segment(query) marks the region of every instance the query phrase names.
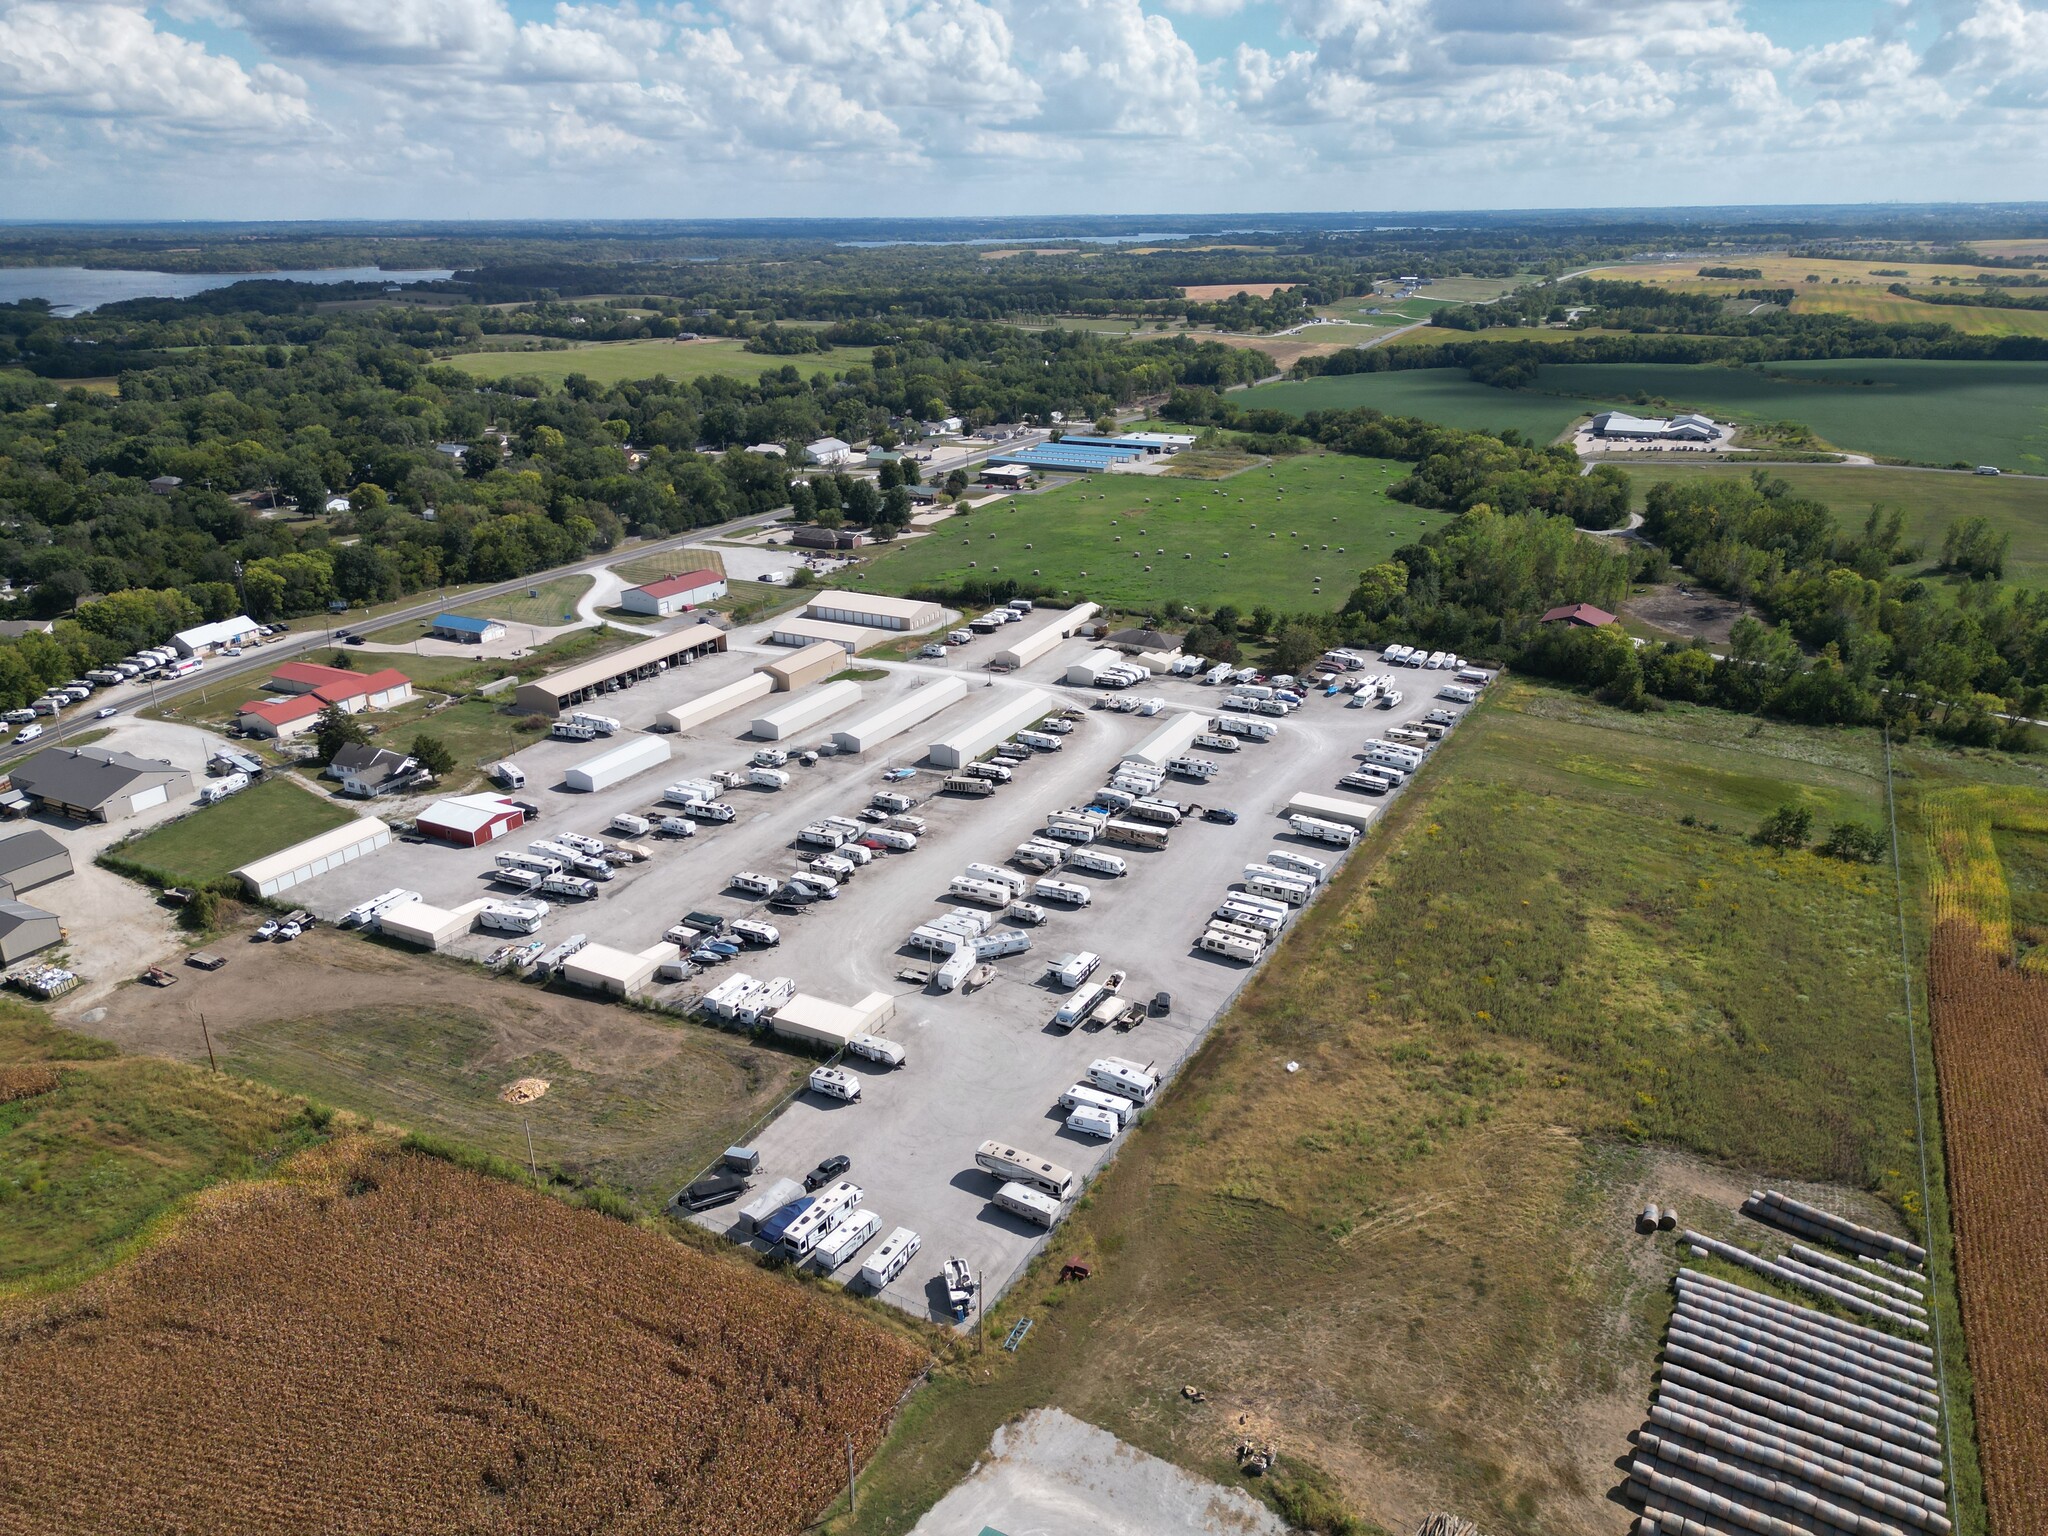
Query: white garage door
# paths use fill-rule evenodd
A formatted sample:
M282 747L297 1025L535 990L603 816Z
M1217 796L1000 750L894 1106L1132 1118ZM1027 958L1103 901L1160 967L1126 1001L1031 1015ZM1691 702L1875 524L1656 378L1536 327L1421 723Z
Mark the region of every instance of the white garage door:
M168 796L168 786L160 785L153 788L139 792L131 798L131 808L135 814L166 803Z

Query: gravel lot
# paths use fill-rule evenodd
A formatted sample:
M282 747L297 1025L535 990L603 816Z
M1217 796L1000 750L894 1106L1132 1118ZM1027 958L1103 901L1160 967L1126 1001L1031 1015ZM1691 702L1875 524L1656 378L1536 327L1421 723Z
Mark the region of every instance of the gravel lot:
M1204 919L1246 864L1283 845L1333 860L1340 850L1291 837L1278 813L1297 790L1332 793L1366 737L1427 710L1446 674L1406 672L1401 708L1354 710L1318 696L1280 724L1279 739L1219 758L1222 771L1206 785L1174 780L1163 794L1241 813L1234 827L1189 820L1162 851L1119 850L1131 867L1127 877L1073 876L1095 890L1090 909L1060 910L1032 933L1033 950L998 963L996 981L971 995L927 993L896 977L916 957L898 947L913 927L947 909L946 883L969 862L1003 863L1050 811L1086 801L1117 760L1163 720L1091 709L1059 752L1032 758L990 799L939 795L940 773L927 768L898 788L916 798L931 827L915 852L880 856L839 895L795 917L771 917L785 936L780 948L733 962L754 976L787 975L803 990L849 1005L873 990L896 996L896 1015L881 1031L907 1046L908 1062L894 1071L854 1061L865 1087L857 1105L802 1093L752 1139L762 1154L761 1179L800 1175L830 1154L845 1153L885 1231L902 1224L922 1234L923 1250L883 1296L917 1315L947 1316L937 1274L947 1256L965 1257L993 1296L1007 1286L1049 1235L987 1203L997 1183L972 1163L980 1142L998 1137L1089 1176L1103 1165L1114 1146L1067 1131L1054 1102L1102 1054L1131 1057L1169 1073L1197 1043L1250 972L1192 947ZM796 828L823 814L855 815L882 785L882 770L918 762L932 735L989 707L1005 690L1044 685L1084 708L1101 696L1057 683L1068 661L1091 648L1076 640L1019 674L989 680L952 708L864 758L824 758L781 791L730 790L739 818L679 843L656 839L649 863L624 867L591 904L558 904L538 935L552 943L576 931L625 950L649 947L688 909L765 916L725 884L733 871L794 872ZM544 814L534 836L563 829L599 833L617 811L647 811L668 782L747 761L749 707L694 734L672 737L673 760L605 793L577 796L559 788L564 769L594 753L592 744L542 741L517 756ZM401 885L449 907L483 896L492 851L398 842L323 879L301 900L331 918L367 896ZM1125 1033L1055 1032L1049 1020L1065 994L1041 980L1048 957L1087 948L1128 973L1127 997L1172 993L1172 1012ZM612 697L607 707L633 730L684 699L748 673L760 655L736 650ZM948 655L946 666L890 665L857 706L784 747L820 742L843 719L907 692L940 670L972 670L988 642ZM1132 693L1164 696L1172 707L1214 708L1221 690L1165 677ZM454 953L482 959L503 937L475 931L453 945ZM656 999L682 1005L717 976L659 989ZM725 1232L737 1212L728 1206L700 1219Z
M1054 1409L1039 1409L996 1431L987 1457L920 1520L910 1536L969 1536L977 1531L1005 1536L1186 1536L1282 1536L1291 1528L1244 1490L1218 1486L1126 1444L1113 1435Z

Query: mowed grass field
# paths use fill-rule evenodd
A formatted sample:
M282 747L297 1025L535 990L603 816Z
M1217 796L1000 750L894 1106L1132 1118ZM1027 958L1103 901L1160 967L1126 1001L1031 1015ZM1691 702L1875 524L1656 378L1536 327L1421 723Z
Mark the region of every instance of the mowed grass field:
M1555 439L1578 417L1603 407L1596 398L1572 399L1534 391L1498 389L1475 382L1463 369L1420 368L1277 382L1234 394L1230 397L1248 409L1273 408L1298 416L1314 411L1369 407L1391 415L1418 417L1461 429L1491 431L1517 429L1539 443Z
M1604 1536L1627 1522L1610 1493L1643 1407L1670 1301L1675 1244L1634 1235L1631 1217L1649 1199L1680 1210L1684 1224L1754 1242L1734 1208L1756 1181L1800 1181L1828 1204L1892 1226L1920 1207L1894 898L1886 870L1754 848L1746 834L1780 803L1882 825L1881 760L1873 737L1780 727L1700 710L1628 717L1554 691L1506 682L1450 741L1137 1128L1040 1261L987 1318L991 1342L1024 1317L1035 1327L1014 1356L991 1349L920 1396L861 1485L861 1517L838 1530L894 1533L981 1453L993 1426L1027 1405L1050 1402L1218 1480L1266 1490L1328 1478L1361 1529L1408 1532L1428 1510L1455 1510L1488 1532ZM1982 1533L1966 1392L1956 1403L1963 1532ZM1281 1448L1276 1481L1243 1480L1231 1452L1242 1437ZM1949 1276L1939 1148L1933 1148L1937 1271ZM1068 1255L1093 1264L1086 1285L1057 1283Z
M226 875L237 867L354 819L358 812L305 788L287 776L272 776L225 800L162 825L116 851L120 859L160 873L178 885L206 883Z
M763 372L793 363L806 378L817 372L836 373L851 364L867 360L867 351L857 348L835 348L826 352L784 357L748 352L738 340L717 339L694 342L655 340L587 344L562 350L532 351L486 351L454 354L443 360L481 379L502 379L531 376L556 385L579 372L602 384L665 376L680 383L716 375L753 379Z
M1204 607L1228 601L1246 609L1263 604L1282 611L1340 608L1360 571L1383 560L1440 518L1392 500L1384 492L1409 472L1404 463L1307 453L1214 482L1136 475L1097 475L1049 492L1011 497L939 523L930 534L869 560L845 585L889 594L995 576L1047 584L1128 612L1153 611L1170 597Z
M1925 546L1929 564L1938 559L1945 530L1964 517L1983 516L2011 539L2006 575L2011 582L2048 586L2048 480L2017 476L1982 477L1968 474L1897 468L1812 464L1767 465L1769 474L1792 483L1798 493L1830 504L1846 532L1858 528L1873 508L1897 509L1904 514L1908 538ZM1755 467L1731 462L1691 462L1675 459L1663 464L1620 463L1638 489L1638 507L1645 489L1660 480L1682 482L1699 479L1747 478Z

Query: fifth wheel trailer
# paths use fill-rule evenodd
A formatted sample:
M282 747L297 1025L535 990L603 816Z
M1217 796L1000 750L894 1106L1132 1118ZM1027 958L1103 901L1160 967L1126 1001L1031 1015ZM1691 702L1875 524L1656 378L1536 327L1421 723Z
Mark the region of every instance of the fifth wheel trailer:
M862 690L858 683L848 680L818 685L812 689L794 694L787 702L767 711L752 721L749 734L762 739L779 740L803 731L861 700Z

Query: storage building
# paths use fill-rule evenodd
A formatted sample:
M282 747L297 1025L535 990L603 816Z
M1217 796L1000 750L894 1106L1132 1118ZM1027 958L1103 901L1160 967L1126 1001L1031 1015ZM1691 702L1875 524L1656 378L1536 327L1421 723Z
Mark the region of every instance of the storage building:
M364 817L346 823L250 863L233 872L254 896L264 899L275 896L389 844L389 826L377 818Z
M851 1007L809 994L798 993L771 1017L770 1024L777 1034L838 1050L854 1035L871 1032L894 1015L894 1001L887 993L871 993Z
M264 686L287 697L244 703L238 714L238 724L250 735L285 738L313 728L320 714L331 704L348 713L395 707L414 698L411 680L396 669L388 668L365 674L311 663L293 662L279 666Z
M1043 443L1015 450L1006 450L990 455L989 465L1021 466L1029 470L1068 473L1088 473L1108 471L1114 466L1145 457L1145 449L1134 446L1114 447L1077 444L1070 446L1062 441Z
M1068 667L1063 680L1070 686L1092 686L1103 673L1122 666L1125 660L1119 652L1106 649L1098 649Z
M728 648L725 632L707 624L695 624L675 633L651 639L520 686L515 696L515 708L522 712L557 713L662 674L671 667L689 664L704 656L723 652Z
M625 998L638 997L653 980L661 961L675 957L677 950L674 944L662 944L638 953L593 943L576 952L562 964L561 975L566 982L591 990Z
M428 631L429 637L449 640L469 644L483 644L503 638L507 632L505 624L492 619L444 613L433 618Z
M564 785L568 790L589 793L605 790L639 773L668 761L671 755L668 743L658 735L635 736L570 768L564 774Z
M476 794L439 799L417 815L416 826L420 833L458 846L475 847L518 829L524 824L525 814L517 805L494 794Z
M752 721L749 734L765 740L780 740L804 730L857 703L862 698L862 688L852 680L822 685L791 697L787 702L767 711Z
M764 672L758 672L713 690L665 713L679 731L688 731L770 695L774 690L774 681Z
M867 648L882 643L887 637L887 632L873 628L800 617L777 619L769 637L770 643L807 648L827 640L839 646L845 655L854 655Z
M245 614L202 625L172 635L171 644L184 656L205 656L229 646L237 646L261 635L261 627Z
M815 642L787 657L764 663L756 669L767 676L778 692L791 692L814 683L821 682L843 668L847 659L846 652L836 641L827 639Z
M439 950L469 931L477 903L454 910L443 909L420 900L381 911L376 918L377 927L385 935L397 941L430 950Z
M1082 628L1098 611L1097 604L1083 603L1062 612L1052 613L1025 625L1007 647L994 653L990 663L996 666L1020 667L1040 659Z
M1195 736L1208 730L1208 716L1182 712L1166 718L1127 755L1158 767L1175 758L1184 757L1191 747Z
M56 915L45 910L16 900L0 900L0 963L9 965L60 942L63 937L60 921Z
M142 758L106 748L51 746L17 763L9 775L12 788L42 809L77 820L112 822L167 804L172 795L183 795L193 788L190 774L166 761Z
M1378 813L1378 807L1353 800L1336 798L1308 793L1298 793L1291 798L1286 809L1287 814L1304 816L1351 825L1365 831Z
M728 588L723 572L706 569L679 573L655 582L625 589L620 599L620 606L630 612L659 617L667 617L727 596Z
M927 720L966 696L966 682L959 677L947 677L923 685L897 701L865 714L834 732L833 739L842 752L855 753L865 752Z
M70 875L74 869L68 849L48 832L38 828L31 828L0 839L0 898L10 899L37 887Z
M926 750L931 763L938 768L959 768L972 761L1019 729L1026 728L1049 713L1057 705L1052 696L1038 688L1006 696L989 709L931 742Z
M807 603L803 616L812 619L898 631L916 631L936 626L944 617L944 608L933 602L852 591L834 590L819 594Z

